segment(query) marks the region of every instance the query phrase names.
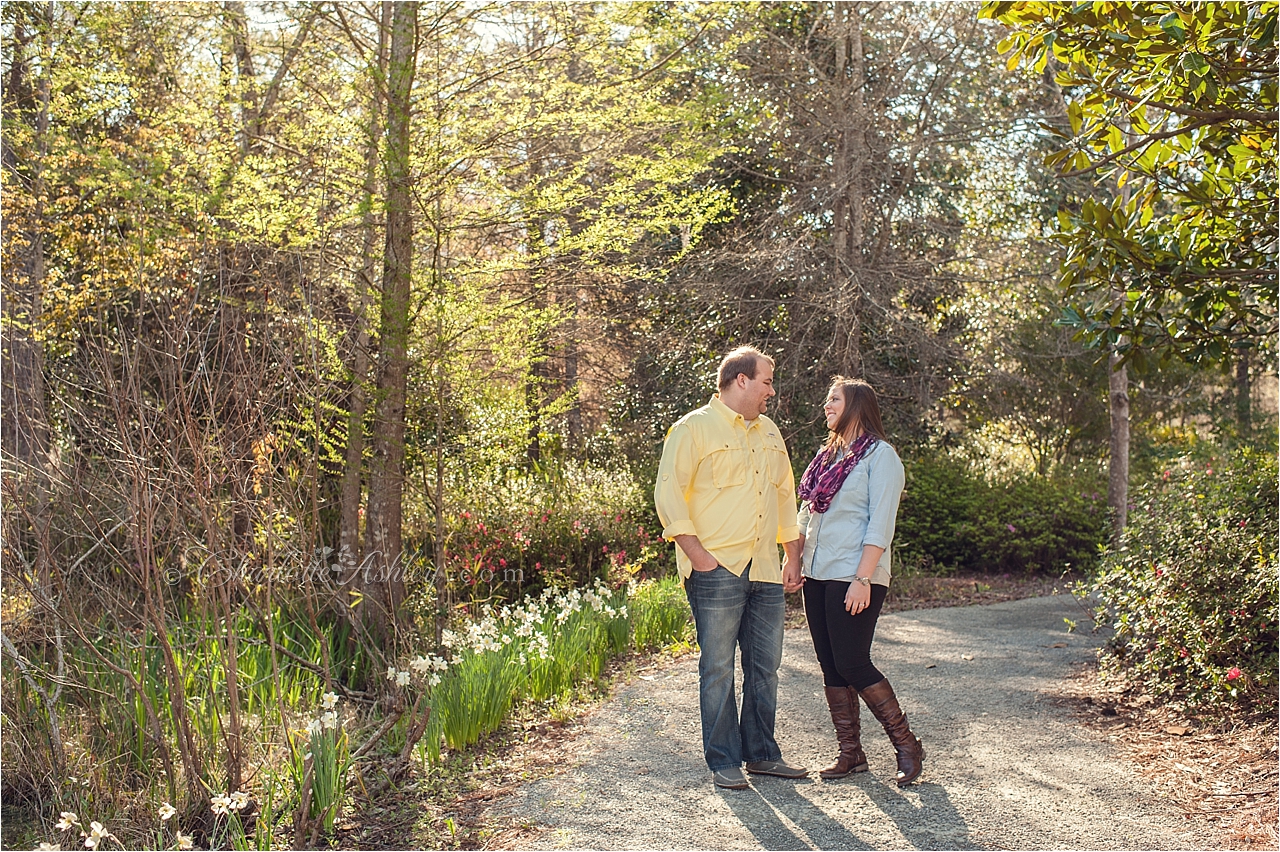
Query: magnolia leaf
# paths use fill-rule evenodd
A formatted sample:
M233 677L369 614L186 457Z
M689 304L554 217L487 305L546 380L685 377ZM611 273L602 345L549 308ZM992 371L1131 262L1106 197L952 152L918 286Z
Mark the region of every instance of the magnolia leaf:
M1080 101L1070 101L1067 106L1067 115L1073 134L1079 135L1080 133L1083 121L1083 109Z

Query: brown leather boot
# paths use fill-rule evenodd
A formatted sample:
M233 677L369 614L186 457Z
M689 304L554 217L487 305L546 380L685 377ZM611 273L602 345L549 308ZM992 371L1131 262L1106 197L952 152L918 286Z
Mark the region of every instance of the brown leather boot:
M825 687L825 692L840 749L839 754L834 763L819 771L820 778L829 779L841 778L853 773L868 771L867 759L860 743L860 732L859 705L856 691L851 687Z
M924 751L922 743L911 731L893 690L886 678L860 691L870 710L884 728L894 746L897 757L898 771L896 779L898 785L903 786L915 780L921 774Z

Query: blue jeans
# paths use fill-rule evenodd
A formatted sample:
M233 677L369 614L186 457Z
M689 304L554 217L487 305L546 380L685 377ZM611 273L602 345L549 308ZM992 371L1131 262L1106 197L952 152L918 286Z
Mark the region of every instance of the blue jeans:
M739 578L722 566L708 572L695 571L684 584L694 618L701 655L699 664L701 721L705 760L712 771L739 766L744 762L780 760L781 753L774 736L778 678L783 643L784 599L782 584L751 581L750 564ZM743 674L741 722L735 695L735 647L741 647Z

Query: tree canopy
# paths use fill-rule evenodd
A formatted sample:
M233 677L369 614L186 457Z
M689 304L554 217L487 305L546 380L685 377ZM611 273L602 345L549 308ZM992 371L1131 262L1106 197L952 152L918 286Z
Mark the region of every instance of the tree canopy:
M1095 195L1073 209L1060 210L1058 238L1064 249L1062 280L1068 301L1064 317L1092 342L1115 344L1136 367L1145 367L1148 357L1224 360L1233 348L1271 345L1277 332L1276 228L1277 86L1277 3L1117 3L998 2L985 4L981 14L1013 28L1000 46L1011 69L1021 64L1039 73L1051 72L1065 99L1067 128L1052 127L1062 146L1045 160L1064 176L1093 176L1097 182Z

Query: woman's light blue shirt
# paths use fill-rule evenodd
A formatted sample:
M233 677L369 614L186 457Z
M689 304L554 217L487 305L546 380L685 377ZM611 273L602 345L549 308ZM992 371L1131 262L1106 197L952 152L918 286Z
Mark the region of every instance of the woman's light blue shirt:
M805 536L802 564L802 575L819 580L851 580L856 575L865 545L884 547L884 552L871 579L876 584L889 586L891 557L890 546L894 535L897 511L905 482L904 467L894 448L880 440L848 476L825 513L813 513L807 501L801 507L798 523Z

